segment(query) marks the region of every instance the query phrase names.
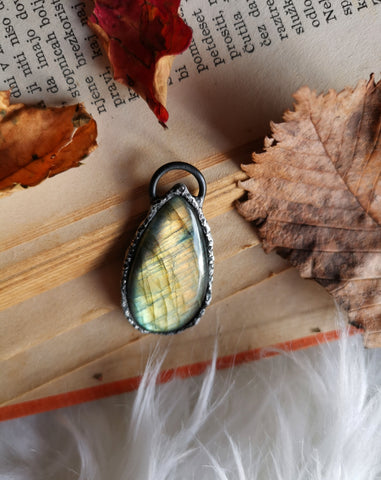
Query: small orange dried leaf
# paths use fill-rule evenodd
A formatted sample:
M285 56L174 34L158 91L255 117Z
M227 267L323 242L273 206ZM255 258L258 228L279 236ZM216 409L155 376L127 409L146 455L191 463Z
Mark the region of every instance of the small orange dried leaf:
M55 175L79 164L96 146L97 128L96 123L92 117L87 113L82 104L73 105L60 108L42 108L17 104L10 105L10 92L3 90L0 94L0 192L8 191L18 184L24 187L36 185L46 178Z
M168 119L168 113L165 107L167 95L167 85L174 56L182 52L189 46L192 36L192 31L178 15L180 0L104 0L95 0L94 10L89 19L89 24L98 36L107 54L114 71L114 77L117 81L130 87L144 99L160 121L164 125Z
M238 205L239 212L248 220L257 222L259 232L265 251L275 250L297 267L302 277L315 279L328 290L347 313L350 322L371 332L381 331L381 82L375 84L372 76L369 82L363 81L354 89L348 88L339 93L332 90L326 95L317 95L306 87L299 90L294 96L296 100L295 111L285 113L285 123L272 125L272 139L266 139L264 153L253 155L253 163L242 167L250 178L242 183L248 194L248 199Z

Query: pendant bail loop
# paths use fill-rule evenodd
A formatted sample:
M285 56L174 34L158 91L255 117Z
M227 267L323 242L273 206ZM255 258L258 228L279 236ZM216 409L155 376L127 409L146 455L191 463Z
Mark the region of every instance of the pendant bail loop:
M188 172L192 174L197 180L199 189L198 194L195 198L201 207L202 206L205 198L206 192L206 181L203 175L197 168L192 165L185 162L176 161L178 162L170 162L160 167L153 175L150 183L149 190L150 197L152 202L157 200L157 185L161 177L165 174L172 170L183 170Z

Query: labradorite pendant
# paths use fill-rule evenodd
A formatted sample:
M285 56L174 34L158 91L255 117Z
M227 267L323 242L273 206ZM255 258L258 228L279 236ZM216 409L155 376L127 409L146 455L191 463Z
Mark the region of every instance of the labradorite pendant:
M151 208L146 218L139 228L125 258L121 287L122 297L122 306L125 314L134 327L143 332L174 334L196 324L203 314L211 299L211 288L213 273L213 244L208 225L202 211L202 206L206 191L206 182L201 172L191 165L183 162L172 162L163 166L153 175L150 186ZM160 177L172 169L179 169L187 171L194 175L199 185L198 196L191 195L184 184L177 184L163 197L157 198L156 189Z

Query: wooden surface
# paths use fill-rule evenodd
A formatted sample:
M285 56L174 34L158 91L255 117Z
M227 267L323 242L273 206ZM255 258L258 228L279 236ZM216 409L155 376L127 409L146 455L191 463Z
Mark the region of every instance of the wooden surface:
M102 200L28 228L23 234L11 237L1 247L2 263L0 283L0 344L2 388L0 392L0 405L6 406L68 392L139 376L143 371L148 355L157 348L167 351L163 369L173 368L210 360L217 337L219 356L233 355L266 346L310 336L317 332L328 332L335 329L335 307L329 295L316 283L300 279L297 273L275 254L265 255L258 242L254 229L236 213L232 205L243 193L236 183L246 177L239 168L240 163L249 161L253 143L237 149L229 153L214 155L198 162L196 166L203 171L208 183L208 191L204 206L204 212L210 224L215 244L215 277L212 303L198 325L176 336L165 337L141 334L129 325L120 309L119 281L124 253L149 204L147 184L139 185L121 195L111 195ZM174 172L165 176L160 184L164 190L181 178L184 172Z

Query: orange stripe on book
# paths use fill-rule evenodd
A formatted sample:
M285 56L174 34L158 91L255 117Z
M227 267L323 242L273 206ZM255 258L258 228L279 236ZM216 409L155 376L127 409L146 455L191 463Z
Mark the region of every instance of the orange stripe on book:
M132 391L137 389L141 380L141 376L131 378L104 384L56 395L12 405L6 406L0 408L0 421L3 421L74 405ZM302 349L322 343L337 340L340 335L340 331L329 331L331 332L320 333L310 336L277 344L267 347L263 347L239 353L235 355L222 356L217 359L217 369L222 369L264 358L275 356L283 351L287 352ZM210 365L211 361L205 361L164 371L159 375L158 383L164 383L175 377L185 378L202 374ZM349 335L359 333L359 329L353 328L349 328Z

